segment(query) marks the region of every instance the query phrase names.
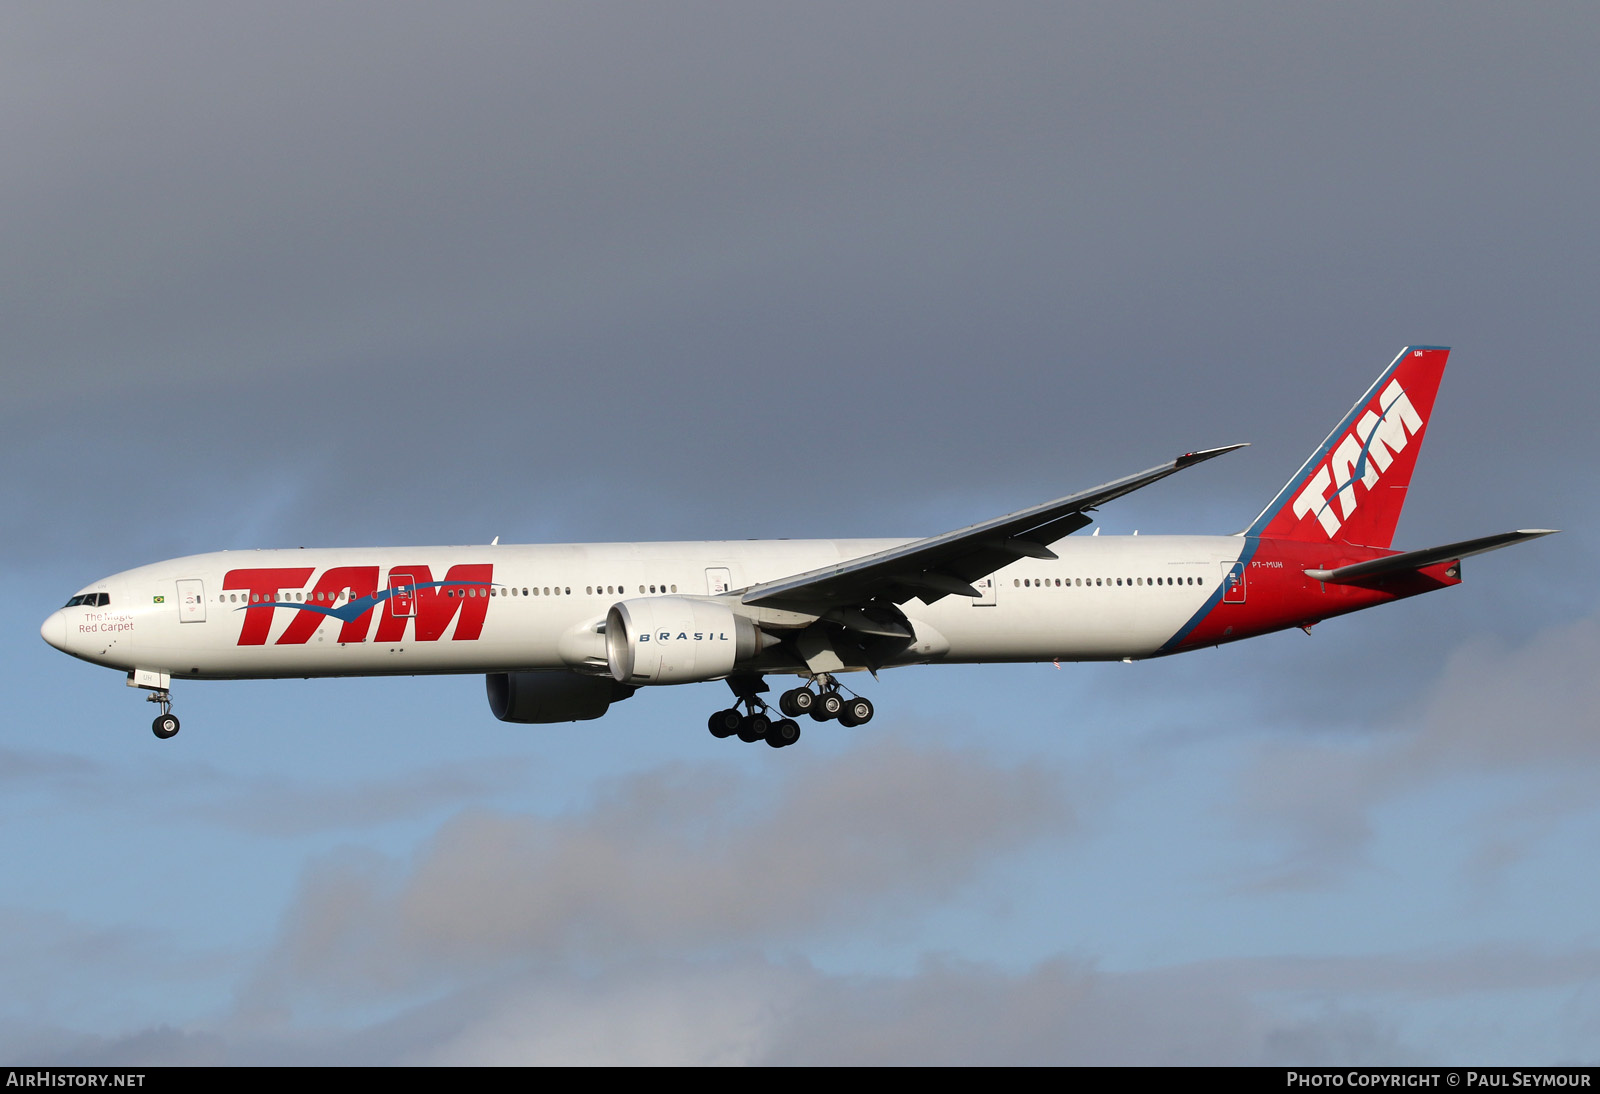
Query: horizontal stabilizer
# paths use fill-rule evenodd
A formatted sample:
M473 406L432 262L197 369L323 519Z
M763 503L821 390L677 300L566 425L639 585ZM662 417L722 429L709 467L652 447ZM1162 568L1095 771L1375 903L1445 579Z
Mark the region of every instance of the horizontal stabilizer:
M1469 557L1554 533L1553 529L1532 529L1508 532L1440 546L1401 553L1333 569L1308 569L1303 572L1312 579L1333 584L1358 584L1394 574L1412 572L1437 563Z

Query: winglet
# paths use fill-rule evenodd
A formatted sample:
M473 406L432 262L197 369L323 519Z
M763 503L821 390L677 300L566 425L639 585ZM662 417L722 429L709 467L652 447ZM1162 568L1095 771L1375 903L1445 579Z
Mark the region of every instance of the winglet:
M1249 446L1249 441L1212 449L1202 450L1186 453L1178 457L1174 462L1174 469L1183 469L1233 451Z

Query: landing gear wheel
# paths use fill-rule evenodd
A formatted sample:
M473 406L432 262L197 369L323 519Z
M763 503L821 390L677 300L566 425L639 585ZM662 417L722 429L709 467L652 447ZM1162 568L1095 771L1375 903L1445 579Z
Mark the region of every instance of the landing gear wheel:
M780 697L779 704L780 710L789 717L796 717L811 712L816 702L816 695L805 687L799 687L786 692Z
M743 719L738 730L738 737L746 743L753 743L764 738L768 732L771 724L766 715L759 713L753 713Z
M795 743L801 735L800 727L794 720L786 718L772 724L768 730L765 739L769 746L776 749L786 747Z
M818 696L812 713L812 717L822 720L837 718L844 709L845 701L836 691L827 691Z
M855 697L846 701L838 718L840 723L848 727L853 727L865 724L870 721L874 713L873 704L868 700L861 697Z
M715 712L709 717L708 728L713 736L721 740L738 732L743 721L743 717L738 710L730 708L725 710Z
M177 717L169 713L163 713L155 718L152 724L152 731L157 738L164 740L172 738L179 732L180 724Z

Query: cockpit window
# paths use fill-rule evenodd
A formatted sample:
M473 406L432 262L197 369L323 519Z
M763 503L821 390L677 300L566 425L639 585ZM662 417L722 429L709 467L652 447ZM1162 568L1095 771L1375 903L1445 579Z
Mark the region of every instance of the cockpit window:
M103 592L81 594L71 597L64 607L90 606L103 607L109 605L109 595Z

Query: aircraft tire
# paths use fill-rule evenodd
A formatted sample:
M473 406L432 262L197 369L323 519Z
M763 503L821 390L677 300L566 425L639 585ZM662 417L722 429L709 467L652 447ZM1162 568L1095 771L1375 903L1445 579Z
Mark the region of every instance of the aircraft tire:
M800 738L801 732L798 723L791 719L786 718L772 724L767 733L765 739L769 746L776 749L786 747L795 743Z
M829 691L818 696L815 708L823 713L826 718L837 718L844 708L845 701L837 692Z
M844 722L847 715L850 720L847 724L854 726L865 724L871 720L875 712L873 705L869 700L861 697L855 697L846 702L844 709L840 716L840 721Z
M713 713L709 718L708 727L712 735L720 739L724 739L739 731L743 718L739 711L730 708Z
M811 711L816 701L816 696L808 688L800 687L785 692L780 699L780 708L788 717L797 717Z
M179 732L180 724L178 718L169 713L156 716L152 724L152 731L157 738L164 740L171 738Z
M746 743L753 743L765 737L771 724L769 719L764 714L756 713L748 716L743 719L738 731L739 738Z

